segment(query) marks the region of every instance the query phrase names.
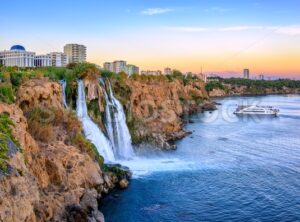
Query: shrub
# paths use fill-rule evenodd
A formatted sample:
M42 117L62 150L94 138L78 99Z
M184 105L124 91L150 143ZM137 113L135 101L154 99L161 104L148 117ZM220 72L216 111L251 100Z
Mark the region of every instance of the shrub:
M17 87L21 85L22 83L22 78L24 74L25 73L19 72L12 72L10 75L12 85L17 86Z
M65 130L67 136L66 141L69 141L70 144L76 147L83 152L85 152L94 160L98 162L101 167L103 163L103 158L99 154L95 146L91 142L86 139L82 133L82 127L81 123L77 118L73 112L67 112L63 110L51 108L37 107L32 110L29 114L28 123L29 127L29 131L34 138L39 141L44 142L51 142L56 137L55 131L55 127L60 127L59 130Z
M2 83L1 85L0 83L0 101L6 103L10 104L14 102L14 92L11 84L6 83Z
M8 154L7 154L9 149L8 144L9 141L12 141L18 148L19 146L19 144L17 140L16 141L12 134L12 129L13 123L9 117L9 115L5 113L1 113L0 116L0 171L5 172L7 171L7 167L6 160L8 160Z
M74 72L78 78L84 78L88 76L92 76L96 78L98 78L100 75L100 71L96 66L96 65L91 63L83 62L84 63L79 63L74 66L73 69Z
M47 67L43 72L45 77L47 77L52 80L60 80L65 79L66 73L68 70L64 67Z
M71 111L66 114L65 123L65 128L68 134L68 135L72 136L76 134L81 133L82 129L82 127L81 123L73 112L72 113Z
M52 110L41 107L37 107L32 110L29 114L28 122L29 130L30 133L36 140L44 142L49 142L54 139L55 134L54 133L53 122L55 119L55 114Z
M193 100L198 104L202 103L204 99L203 99L202 95L200 95L197 91L193 90L189 90L189 92L188 92L192 99Z
M214 89L224 89L224 87L221 82L213 81L208 83L207 83L205 87L206 91L209 92L213 90Z
M76 133L71 139L71 145L75 146L76 147L83 152L85 152L94 160L98 163L100 167L102 167L104 162L104 160L102 156L100 155L99 154L95 146L82 135L82 133Z

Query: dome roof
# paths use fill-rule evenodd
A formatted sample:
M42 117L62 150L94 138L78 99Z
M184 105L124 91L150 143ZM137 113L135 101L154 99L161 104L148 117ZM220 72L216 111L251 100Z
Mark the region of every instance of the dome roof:
M10 49L10 50L14 50L25 51L25 48L23 46L19 45L13 45Z

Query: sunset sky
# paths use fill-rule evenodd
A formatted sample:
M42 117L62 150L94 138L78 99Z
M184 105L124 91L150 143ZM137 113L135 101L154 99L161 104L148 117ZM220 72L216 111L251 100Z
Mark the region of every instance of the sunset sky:
M79 43L87 46L88 61L102 65L103 62L122 59L138 66L142 69L162 69L166 66L184 71L200 72L202 66L205 73L216 73L224 75L241 75L242 68L249 68L253 75L263 74L277 76L300 77L300 0L273 1L269 0L238 0L208 0L122 0L83 0L79 1L64 0L45 0L41 1L29 0L0 0L1 6L0 19L1 23L0 36L0 50L9 49L12 44L23 44L27 50L41 54L53 51L62 51L65 43Z

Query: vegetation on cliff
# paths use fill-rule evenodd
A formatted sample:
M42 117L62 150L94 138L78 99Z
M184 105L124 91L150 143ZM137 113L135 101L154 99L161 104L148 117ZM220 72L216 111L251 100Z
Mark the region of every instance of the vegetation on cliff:
M216 81L211 81L213 82L208 82L205 87L206 91L209 92L213 90L214 89L220 89L224 90L225 89L224 85L220 82Z
M14 102L14 91L11 84L7 83L0 83L0 101L5 103L10 104Z
M29 131L37 141L48 143L58 138L62 135L67 135L63 138L65 143L77 147L80 151L85 152L102 167L103 165L103 158L99 154L95 146L91 142L86 139L82 133L82 125L73 112L61 110L53 108L41 107L36 107L28 113L27 112L28 120Z
M206 86L207 91L209 92L210 96L215 96L238 95L259 95L263 94L282 93L295 93L300 92L300 81L292 80L288 79L268 80L269 81L263 80L255 80L239 78L234 78L224 79L219 77L210 81Z
M18 145L19 144L17 140L13 137L11 128L13 125L13 123L9 117L9 115L5 113L1 113L0 116L0 171L5 172L7 171L7 166L6 162L9 158L8 155L9 149L9 145L10 143L14 143L14 145Z
M283 87L292 88L300 88L300 81L287 79L269 80L271 81L261 80L254 80L238 78L231 78L227 79L222 79L221 81L226 84L230 84L234 85L251 87L262 88L273 88L282 89Z

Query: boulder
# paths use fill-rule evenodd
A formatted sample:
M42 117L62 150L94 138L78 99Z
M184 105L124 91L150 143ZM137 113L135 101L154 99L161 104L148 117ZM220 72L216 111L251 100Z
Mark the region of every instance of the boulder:
M119 185L121 189L126 189L128 187L129 183L127 179L123 179L119 181Z

